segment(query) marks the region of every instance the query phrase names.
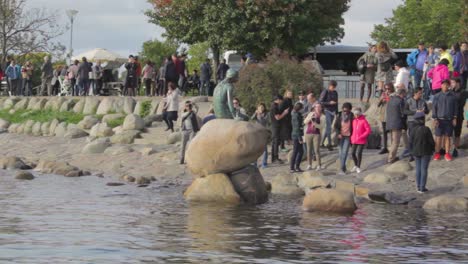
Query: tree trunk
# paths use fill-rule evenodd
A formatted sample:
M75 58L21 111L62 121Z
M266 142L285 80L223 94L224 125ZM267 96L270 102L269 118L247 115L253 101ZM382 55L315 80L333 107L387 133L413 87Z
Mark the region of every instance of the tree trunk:
M220 63L220 50L219 46L215 45L214 44L211 48L213 53L213 57L214 67L213 71L214 75L215 83L217 83L218 82L217 77L217 70Z

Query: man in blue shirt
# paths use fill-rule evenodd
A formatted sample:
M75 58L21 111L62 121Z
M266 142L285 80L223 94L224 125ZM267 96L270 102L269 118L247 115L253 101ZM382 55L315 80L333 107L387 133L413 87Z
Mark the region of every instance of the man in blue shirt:
M18 96L22 95L21 90L22 85L21 84L21 66L17 64L16 63L14 59L12 59L10 65L6 68L5 73L5 74L8 78L10 82L10 95L17 96Z
M421 83L422 77L423 77L424 67L428 53L423 42L418 43L418 48L411 53L407 56L407 63L411 70L411 74L414 78L414 80L413 84L414 88L419 87L421 87Z

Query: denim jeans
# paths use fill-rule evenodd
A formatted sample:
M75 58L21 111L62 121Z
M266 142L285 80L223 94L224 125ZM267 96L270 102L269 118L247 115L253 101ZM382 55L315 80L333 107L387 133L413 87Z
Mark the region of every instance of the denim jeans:
M200 86L200 95L204 96L208 95L209 88L210 84L210 81L209 80L203 81L202 79Z
M323 145L326 139L327 139L328 143L328 145L333 145L331 139L331 128L334 118L335 114L327 110L325 110L326 122L326 128L324 137L322 141L322 143Z
M263 157L262 164L263 167L267 166L268 154L267 144L264 149L264 153Z
M302 143L300 143L299 139L294 139L293 142L293 151L290 162L290 168L291 170L298 169L300 168L300 164L302 160L303 155L303 151L304 151Z
M89 84L89 80L87 79L82 79L78 81L79 91L79 95L82 96L86 96L88 91Z
M344 172L346 172L346 167L347 169L346 163L349 149L350 145L350 137L345 136L341 138L339 145L339 153L341 170Z
M416 167L416 181L418 190L422 190L421 191L425 188L427 180L429 163L430 163L432 156L433 155L427 155L423 156L417 156L415 157Z
M414 82L413 87L414 89L421 86L421 82L423 75L423 71L417 70L415 70L414 77Z
M30 79L26 79L24 80L23 95L26 96L32 96L32 80Z
M271 129L272 137L271 156L271 161L274 162L279 159L279 151L280 137L279 139L280 133L280 127L278 126L272 126Z

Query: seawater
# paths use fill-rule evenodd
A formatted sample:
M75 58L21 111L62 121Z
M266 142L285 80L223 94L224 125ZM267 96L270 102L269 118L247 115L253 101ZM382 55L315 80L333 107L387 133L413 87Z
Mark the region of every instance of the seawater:
M134 185L115 187L105 186L109 179L93 177L69 178L52 175L40 175L32 181L19 181L14 179L12 172L0 171L0 263L315 263L387 263L392 262L415 263L468 262L468 214L458 213L428 213L420 209L409 209L404 206L395 206L376 204L363 204L353 216L345 216L302 212L300 199L289 199L273 195L267 204L254 207L227 207L211 205L188 206L182 198L183 187L153 184L146 188L138 188Z

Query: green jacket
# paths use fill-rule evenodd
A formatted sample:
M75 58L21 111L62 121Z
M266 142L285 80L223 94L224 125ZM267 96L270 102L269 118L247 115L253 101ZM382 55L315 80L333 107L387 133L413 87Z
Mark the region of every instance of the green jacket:
M303 128L304 125L303 118L302 114L299 112L293 111L291 117L292 115L292 131L291 136L293 140L296 139L301 139L303 136L304 135Z

